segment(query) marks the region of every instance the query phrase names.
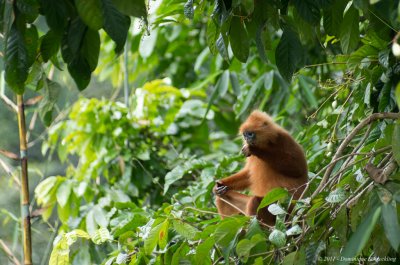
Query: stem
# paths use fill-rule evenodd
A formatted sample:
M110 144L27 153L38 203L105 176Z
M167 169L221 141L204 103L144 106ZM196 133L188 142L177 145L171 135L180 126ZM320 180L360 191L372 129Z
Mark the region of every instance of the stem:
M18 114L19 135L20 143L21 174L21 214L23 225L23 241L24 263L26 265L32 265L32 258L31 235L31 228L29 206L29 193L28 172L27 168L28 164L27 157L27 148L26 131L25 114L24 109L23 96L18 94L17 96Z
M128 65L128 61L129 45L129 41L127 40L124 51L123 67L124 77L124 102L127 108L129 109L129 80Z

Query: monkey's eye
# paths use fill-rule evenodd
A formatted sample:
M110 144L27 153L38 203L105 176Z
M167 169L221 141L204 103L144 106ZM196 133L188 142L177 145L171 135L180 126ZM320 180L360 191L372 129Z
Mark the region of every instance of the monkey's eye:
M243 133L244 138L247 139L253 139L255 138L255 134L254 132L246 131Z
M269 124L267 122L263 122L263 126L268 126Z

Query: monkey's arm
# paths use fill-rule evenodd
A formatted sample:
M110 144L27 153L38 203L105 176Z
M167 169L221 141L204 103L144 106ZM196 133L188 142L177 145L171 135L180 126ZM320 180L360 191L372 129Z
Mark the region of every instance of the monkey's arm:
M245 168L240 171L226 178L217 181L217 183L213 190L213 192L217 195L221 195L225 194L228 190L243 190L249 186L251 184L249 178L249 170Z

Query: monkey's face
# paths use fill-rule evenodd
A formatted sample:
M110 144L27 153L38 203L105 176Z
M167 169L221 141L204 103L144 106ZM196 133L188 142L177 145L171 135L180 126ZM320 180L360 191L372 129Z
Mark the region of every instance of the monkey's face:
M257 147L261 149L265 148L268 144L274 142L277 136L280 127L276 125L273 121L266 113L258 111L253 111L245 122L241 125L240 129L240 133L242 134L245 144L251 147Z

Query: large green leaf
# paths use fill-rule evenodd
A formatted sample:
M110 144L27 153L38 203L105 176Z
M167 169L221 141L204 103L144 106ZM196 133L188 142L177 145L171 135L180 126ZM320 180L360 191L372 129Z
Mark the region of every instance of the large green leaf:
M319 7L317 3L317 1L311 0L293 0L292 2L296 8L298 12L303 19L311 24L318 24L320 20L321 17Z
M214 55L217 53L217 49L216 45L217 39L219 35L219 30L217 29L217 25L213 18L208 21L206 35L207 44L212 54Z
M398 121L394 127L394 129L392 137L392 149L394 158L399 166L400 164L400 124Z
M337 264L349 264L352 258L356 257L362 250L365 246L368 241L378 219L381 214L382 208L380 206L372 209L365 218L359 225L354 233L349 240L347 244L342 251L341 255L344 259L337 262Z
M61 35L56 33L54 30L50 29L42 38L40 46L40 51L44 62L47 62L52 56L56 55L60 47L61 37Z
M285 233L279 230L275 229L274 229L269 236L269 240L277 247L283 247L286 243L286 237Z
M72 182L69 180L64 180L60 185L57 190L56 196L57 200L61 207L65 207L65 206L67 203L71 193L72 187Z
M275 188L270 191L265 195L258 208L257 211L275 202L288 196L289 194L287 190L283 188L277 187L279 188Z
M28 52L25 45L24 38L22 34L17 28L15 22L11 27L7 40L5 51L5 79L13 91L21 95L24 91L24 83L28 77L29 63L29 57Z
M297 35L294 31L293 32L289 27L285 28L279 43L276 49L275 58L276 64L281 74L286 80L290 80L294 72L303 60L303 48Z
M147 9L146 4L144 0L112 0L112 1L119 11L124 14L130 16L132 16L144 19L146 22L147 20Z
M390 202L388 203L383 203L382 208L383 228L384 226L385 233L391 245L396 251L399 249L400 241L400 228L396 207Z
M199 244L196 249L195 259L196 265L207 265L211 264L210 254L210 250L213 248L215 241L214 237L208 237L205 241Z
M90 71L94 71L96 69L98 61L100 49L100 37L98 31L88 29L84 37L82 46L81 50L82 54L85 58L89 66L90 70Z
M58 32L62 32L67 24L68 12L68 8L65 0L45 0L41 2L41 7L46 18L47 25L52 29Z
M347 0L337 0L339 1L334 1L331 5L331 6L323 10L323 25L325 30L329 35L339 37L340 33L340 27L343 20L343 13L346 6L348 2Z
M39 13L39 4L37 0L18 0L17 2L16 0L16 5L19 11L23 14L24 14L26 19L28 23L33 23L33 22L37 17Z
M79 15L85 24L91 28L91 29L96 30L100 29L103 25L103 21L102 10L101 0L75 0L75 5ZM131 1L127 1L125 2L129 2Z
M340 40L341 46L343 53L348 54L355 50L357 47L360 39L359 24L359 13L357 9L352 6L347 10L347 11L343 19L342 23L340 27Z
M102 0L102 7L104 23L103 27L107 34L113 39L116 44L115 50L116 54L120 54L122 51L127 37L128 31L130 24L130 18L119 11L116 7L112 0Z
M249 55L249 40L247 32L245 28L244 29L244 24L241 18L237 16L236 16L232 18L230 26L230 32L229 36L230 40L230 43L233 53L238 60L244 63L246 62Z

